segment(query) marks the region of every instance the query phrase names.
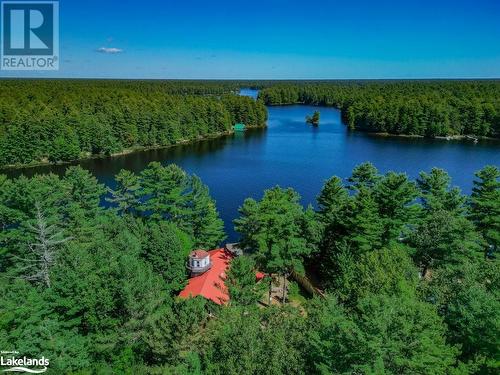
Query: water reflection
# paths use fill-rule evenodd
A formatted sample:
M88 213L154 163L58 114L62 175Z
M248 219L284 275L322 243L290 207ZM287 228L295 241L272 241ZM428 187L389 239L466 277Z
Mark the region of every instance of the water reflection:
M479 143L391 137L382 137L350 131L342 124L339 111L335 109L304 106L269 107L268 129L250 129L246 132L220 138L164 149L150 150L117 157L82 161L80 165L95 174L99 181L112 186L114 176L123 168L139 173L152 161L177 164L189 172L197 174L209 187L224 221L230 241L237 238L231 221L238 216L238 208L246 197L260 197L264 189L277 185L294 188L301 194L304 204L313 203L325 180L335 174L346 179L354 166L366 161L372 161L382 173L390 170L405 172L412 178L416 178L421 170L427 171L436 166L447 170L453 178L453 183L466 192L470 192L474 172L488 164L500 165L500 144L496 142L483 142ZM11 176L53 172L61 175L68 166L47 166L7 172ZM321 113L321 123L317 129L304 123L306 116L319 109Z

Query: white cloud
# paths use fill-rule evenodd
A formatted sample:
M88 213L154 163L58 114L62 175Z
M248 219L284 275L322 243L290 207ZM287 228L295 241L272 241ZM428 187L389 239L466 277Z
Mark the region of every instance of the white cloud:
M123 51L123 49L111 47L101 47L97 49L97 52L109 54L115 54L122 53Z

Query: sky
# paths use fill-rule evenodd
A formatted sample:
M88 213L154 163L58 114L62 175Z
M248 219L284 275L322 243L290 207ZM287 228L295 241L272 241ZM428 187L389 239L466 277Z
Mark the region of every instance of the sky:
M500 0L407 0L401 1L323 0L266 0L225 1L211 0L116 1L104 0L60 0L60 69L56 72L14 72L0 71L0 77L121 78L182 79L367 79L400 78L500 78Z

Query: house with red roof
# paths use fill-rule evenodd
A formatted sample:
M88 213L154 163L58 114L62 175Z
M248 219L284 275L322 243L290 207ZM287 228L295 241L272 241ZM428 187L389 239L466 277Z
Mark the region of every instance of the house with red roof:
M220 305L226 304L229 300L229 294L225 283L226 273L234 256L235 255L224 248L209 251L199 250L191 252L189 259L188 266L192 276L184 290L178 295L182 298L186 298L198 296L202 296Z
M182 298L201 296L212 301L217 304L222 305L226 304L230 298L228 290L225 284L226 277L226 273L230 266L231 261L242 252L233 244L228 244L226 247L209 251L201 250L191 251L188 262L188 268L191 276L186 287L179 295ZM266 276L261 272L256 272L256 281L259 281Z

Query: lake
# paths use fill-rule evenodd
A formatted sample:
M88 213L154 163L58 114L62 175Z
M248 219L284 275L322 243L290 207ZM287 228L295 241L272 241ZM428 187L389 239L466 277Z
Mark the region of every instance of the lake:
M78 163L90 171L103 183L113 186L113 176L123 169L139 172L152 161L177 164L189 172L198 175L209 187L224 221L230 241L237 240L237 234L233 231L232 221L238 214L238 208L246 197L260 198L263 190L275 186L292 187L300 193L304 204L313 204L325 180L333 175L344 178L348 177L355 166L366 161L371 161L382 172L390 171L405 172L413 179L421 170L428 171L433 167L444 168L452 176L454 185L461 187L464 192L470 192L474 172L488 164L500 165L500 142L478 142L435 140L392 137L383 137L356 132L349 132L346 126L342 124L339 111L333 108L294 105L269 107L268 129L254 129L227 137L164 149L147 151L111 158L86 160ZM46 166L8 172L12 177L22 173L29 175L52 172L62 174L67 166ZM317 128L305 124L305 116L311 114L316 110L321 111L321 125ZM240 94L256 97L256 90L244 89Z

